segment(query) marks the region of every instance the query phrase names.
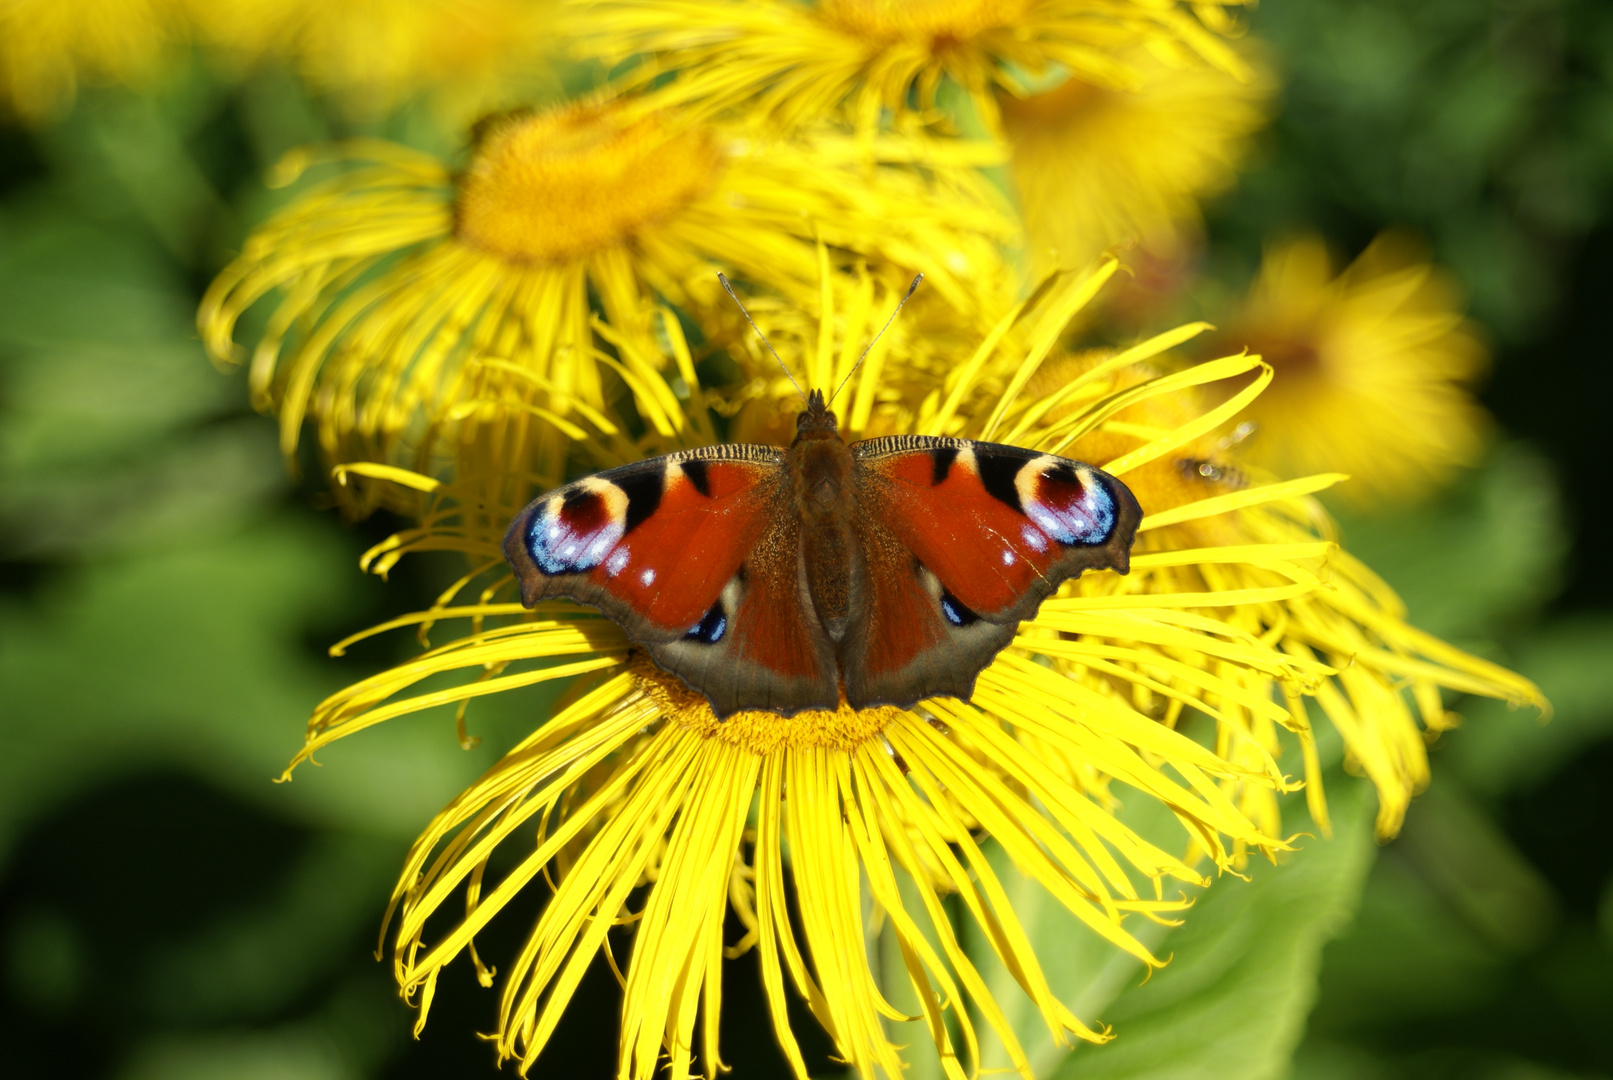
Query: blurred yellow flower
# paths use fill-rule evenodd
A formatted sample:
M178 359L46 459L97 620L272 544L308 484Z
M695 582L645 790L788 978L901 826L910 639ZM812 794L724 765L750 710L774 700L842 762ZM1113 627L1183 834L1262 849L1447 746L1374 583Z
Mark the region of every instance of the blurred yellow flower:
M555 892L503 979L496 1043L500 1056L533 1066L596 953L631 946L623 980L619 1074L649 1080L669 1057L673 1078L718 1074L722 960L756 947L775 1031L797 1078L809 1075L786 1012L787 979L858 1076L901 1076L900 1044L930 1038L949 1077L973 1075L982 1027L996 1036L1019 1075L1032 1076L1022 1048L960 935L990 944L1058 1038L1107 1039L1056 999L979 836L987 832L1014 864L1106 940L1150 966L1160 963L1125 925L1127 915L1162 920L1183 909L1167 882L1204 882L1197 859L1228 869L1246 853L1284 849L1274 795L1295 788L1278 763L1281 729L1297 736L1319 820L1326 822L1305 695L1319 695L1336 724L1334 680L1353 678L1317 659L1321 649L1347 647L1362 681L1399 680L1539 700L1528 682L1407 631L1348 574L1344 601L1324 600L1339 555L1307 493L1333 479L1251 487L1180 468L1261 386L1205 409L1197 387L1269 369L1246 355L1150 377L1146 365L1205 328L1190 325L1101 360L1051 361L1056 379L1039 372L1071 318L1115 264L1049 291L1036 313L1016 309L917 411L894 401L883 415L910 431L958 431L1056 451L1126 444L1106 466L1168 508L1151 511L1129 575L1091 573L1065 587L982 674L972 703L936 698L911 709L737 715L718 723L704 700L643 661L614 624L566 602L522 609L499 555L504 523L518 507L477 505L474 478L416 484L430 493L420 529L383 544L367 558L382 570L408 550L445 547L467 553L475 568L433 608L366 633L469 619L469 634L341 692L317 707L300 762L331 742L396 716L456 703L515 688L578 678L560 710L437 817L414 846L393 896L393 959L400 984L426 1015L442 968L467 951L485 986L495 981L473 939L520 892L547 876ZM1123 798L1162 802L1183 828L1180 856L1149 843L1114 816ZM869 964L870 920L881 920L898 945L909 1000L888 999ZM493 853L537 823L537 846L501 875L489 869ZM876 324L823 311L819 334L867 340ZM879 400L878 375L865 366L852 381L851 400ZM1400 684L1387 681L1360 708L1382 711ZM1028 346L993 359L1016 320ZM438 924L461 889L468 902L456 926ZM736 943L722 936L729 909L747 930ZM985 390L987 372L1007 378L1000 391Z
M1271 246L1247 299L1216 338L1218 346L1245 347L1263 356L1276 372L1271 390L1249 410L1246 418L1257 426L1244 451L1249 459L1288 476L1328 467L1348 473L1354 481L1342 490L1358 499L1415 496L1444 478L1453 467L1472 463L1480 453L1489 418L1468 389L1487 366L1487 355L1474 327L1463 318L1454 284L1403 237L1388 233L1373 242L1349 268L1335 278L1325 245L1316 236L1290 240Z
M294 451L304 419L313 419L326 462L380 461L436 476L459 466L554 486L563 477L571 441L586 438L600 465L638 458L646 449L627 435L614 399L624 394L655 445L670 448L712 435L690 429L678 397L695 384L694 359L667 302L697 316L718 304L729 321L734 310L717 285L716 271L763 283L798 308L818 301L829 256L888 291L904 287L918 265L936 285L929 307L993 318L1007 304L999 245L1015 233L1009 212L977 172L948 163L976 152L966 144L885 139L898 164L886 169L851 153L846 139L830 135L758 149L730 135L619 101L509 114L481 124L467 167L456 173L436 158L388 144L365 142L292 155L280 169L283 182L331 155L368 162L313 189L251 236L241 256L222 272L203 300L198 323L214 357L230 358L236 320L256 301L277 289L283 293L252 355L251 377L258 405L278 411L286 453ZM658 373L671 362L680 365L682 388L667 388ZM385 488L363 484L346 495L355 507Z
M175 46L184 44L189 35L185 16L187 0L0 0L0 101L29 123L45 122L69 106L81 85L142 83L154 77Z
M467 119L539 87L553 87L554 16L560 0L347 0L341 4L308 0L3 0L0 4L0 100L26 121L38 123L56 115L72 101L80 85L147 83L174 60L175 51L196 42L248 64L278 58L297 70L316 91L333 94L350 112L378 115L425 91L454 119Z
M313 88L333 94L354 112L380 114L425 90L454 117L464 118L511 101L511 97L553 77L546 67L554 32L553 19L558 0L344 0L339 4L316 0L191 0L199 28L208 41L249 59L280 57L300 72Z
M1205 560L1139 584L1180 594L1209 589L1249 598L1244 604L1210 614L1292 656L1326 664L1336 673L1298 695L1258 676L1244 681L1244 687L1257 701L1283 695L1303 749L1309 808L1319 827L1328 827L1320 773L1306 713L1317 706L1342 738L1349 765L1370 778L1378 793L1377 833L1385 839L1398 833L1412 796L1429 784L1426 741L1455 724L1442 703L1441 689L1546 708L1533 684L1497 665L1462 652L1406 623L1405 605L1382 580L1345 550L1334 548L1328 556L1323 588L1283 590L1282 579L1254 562ZM1123 460L1167 431L1197 428L1196 436L1123 475L1147 514L1135 551L1236 550L1252 544L1287 545L1338 541L1334 523L1311 495L1344 478L1337 472L1280 482L1237 456L1249 416L1274 390L1280 371L1262 396L1258 382L1232 393L1218 387L1240 385L1239 358L1183 368L1162 363L1134 364L1102 352L1054 359L1029 387L1031 397L1053 402L1046 415L1084 411L1086 396L1102 393L1123 404L1104 425L1080 433L1061 452L1088 461ZM1244 787L1236 796L1240 809L1271 835L1282 831L1274 791L1257 785ZM1277 755L1276 728L1231 701L1220 704L1251 745ZM1089 388L1071 402L1062 389L1084 379ZM1176 332L1175 344L1208 327L1199 323ZM1052 435L1066 431L1075 420L1065 419L1048 426ZM1178 706L1159 701L1171 724ZM1052 448L1046 438L1028 445Z
M1162 258L1174 257L1199 223L1198 200L1229 185L1249 136L1265 123L1275 81L1263 65L1251 64L1249 76L1239 79L1207 66L1169 66L1142 54L1132 62L1139 79L1130 89L1109 89L1073 77L1051 90L1022 98L999 92L1003 132L1011 149L1013 181L1019 195L1032 265L1038 274L1083 267L1115 243L1132 239Z
M995 87L1021 96L1028 78L1040 78L1058 70L1103 87L1135 87L1143 76L1134 59L1139 46L1179 64L1203 62L1242 78L1247 66L1219 35L1232 27L1228 8L1242 7L1242 0L1220 0L1188 6L1171 0L821 0L812 6L789 0L576 0L568 28L580 41L579 53L616 63L647 56L627 84L645 84L672 70L678 77L659 92L670 102L696 103L713 110L744 106L744 120L790 129L848 109L860 129L873 128L884 111L929 119L943 78L963 87L989 126L995 116Z

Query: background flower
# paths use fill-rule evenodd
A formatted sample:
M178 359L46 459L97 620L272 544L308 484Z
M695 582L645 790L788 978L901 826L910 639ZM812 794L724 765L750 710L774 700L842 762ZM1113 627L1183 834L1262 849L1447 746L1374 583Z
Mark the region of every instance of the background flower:
M1024 76L1043 76L1056 69L1104 87L1129 88L1141 82L1151 62L1134 60L1143 47L1180 63L1204 63L1241 79L1249 74L1241 58L1217 36L1234 25L1228 11L1241 3L1120 2L1095 4L1079 0L894 0L826 0L810 6L787 1L683 0L672 4L619 0L586 0L576 5L572 27L586 55L617 63L643 53L646 62L626 79L629 85L649 81L671 68L678 77L664 93L669 100L717 110L741 107L751 121L791 129L846 111L863 130L876 123L882 109L923 121L935 118L936 95L945 78L961 89L988 126L995 115L994 88L1022 92Z
M1136 81L1118 89L1072 77L1049 89L1022 97L998 92L1003 131L1012 153L1012 172L1023 213L1031 262L1039 273L1085 266L1108 247L1127 241L1142 247L1154 258L1179 259L1191 253L1199 238L1199 199L1228 187L1249 136L1263 125L1275 80L1262 66L1252 66L1237 77L1212 67L1168 65L1145 55L1135 61Z
M1245 302L1228 320L1221 339L1263 355L1276 371L1270 395L1250 409L1249 420L1257 427L1243 450L1251 459L1289 473L1313 471L1325 462L1351 475L1356 496L1420 494L1456 467L1477 461L1488 417L1470 396L1469 387L1483 371L1487 357L1474 327L1463 318L1447 276L1421 260L1407 239L1387 234L1379 238L1336 278L1325 245L1315 236L1285 241L1269 249Z
M0 10L0 81L6 105L22 120L37 123L57 115L71 103L80 85L150 83L177 46L188 36L184 17L184 0L92 0L86 3L62 4L29 0L9 0Z
M236 320L264 295L285 291L252 355L252 386L260 404L279 412L283 450L293 453L305 418L315 422L326 464L362 461L404 466L431 476L457 467L485 477L520 469L552 487L563 481L572 441L597 435L589 450L599 467L634 459L647 451L602 414L621 393L669 451L696 437L662 371L665 335L687 395L698 377L684 332L668 305L680 305L707 335L742 330L716 278L717 269L767 283L786 311L818 304L820 257L859 261L880 299L905 286L918 265L933 267L933 292L917 305L920 325L932 331L953 311L966 328L992 318L1009 303L998 244L1012 228L989 188L935 150L930 179L894 168L837 161L836 135L763 148L672 114L633 115L631 102L611 102L499 117L483 125L464 171L399 147L363 143L334 153L373 162L317 187L260 230L204 298L198 321L214 357L230 360ZM923 142L893 139L886 149L903 166L924 152ZM387 490L366 486L351 503L366 509ZM282 175L295 177L314 158L293 154ZM772 306L758 306L755 316L771 328ZM924 352L946 347L944 329Z
M425 93L449 120L473 120L478 112L518 104L520 91L554 87L547 48L553 39L555 4L552 0L357 0L337 5L301 0L192 0L194 15L207 41L250 63L278 58L290 64L316 91L333 95L345 111L366 117L376 116Z
M10 0L0 9L5 45L0 51L0 82L6 103L24 121L36 124L60 117L82 86L124 85L148 89L159 76L171 75L192 43L208 46L221 71L283 62L292 66L319 93L332 95L344 112L369 119L425 94L448 117L469 121L482 110L512 103L521 94L555 87L546 44L552 40L555 3L537 0L363 0L337 5L289 0L103 0L57 4Z

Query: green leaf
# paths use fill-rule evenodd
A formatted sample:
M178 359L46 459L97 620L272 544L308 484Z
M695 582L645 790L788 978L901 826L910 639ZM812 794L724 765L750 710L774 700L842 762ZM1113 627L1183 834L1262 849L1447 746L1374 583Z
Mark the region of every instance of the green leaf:
M362 1074L345 1062L336 1042L315 1023L291 1023L280 1028L218 1033L156 1035L138 1047L120 1074L126 1080L217 1080L226 1076L236 1080L354 1080Z
M1613 734L1613 651L1613 618L1569 619L1548 624L1517 643L1512 655L1513 666L1540 686L1554 709L1548 722L1531 709L1512 710L1496 700L1473 700L1459 706L1466 719L1460 734L1441 743L1441 763L1453 767L1472 788L1494 796L1545 778L1583 748Z
M512 733L502 729L480 750L464 753L455 741L452 708L381 725L320 755L325 768L304 766L290 785L272 784L299 745L311 706L344 683L370 673L352 661L325 660L301 643L309 625L328 625L359 602L356 542L329 523L284 514L226 538L106 562L69 573L40 587L23 602L0 595L0 741L9 749L0 758L0 850L24 822L98 778L161 763L178 763L286 817L399 837L409 837L492 760L493 750ZM470 715L482 732L504 712L529 727L546 715L533 696L500 695L511 700Z
M1251 863L1248 883L1223 878L1208 890L1180 928L1169 933L1161 947L1171 955L1170 963L1146 982L1126 988L1101 1015L1115 1030L1116 1040L1102 1047L1079 1047L1054 1075L1091 1080L1169 1080L1173 1078L1252 1080L1283 1075L1313 1002L1322 946L1348 924L1374 853L1365 784L1336 782L1330 789L1336 832L1332 841L1311 839L1277 865Z
M1375 850L1371 836L1370 795L1364 784L1339 777L1329 789L1336 831L1332 841L1301 837L1298 850L1276 865L1251 861L1247 881L1225 876L1203 891L1181 926L1172 930L1138 922L1131 930L1169 963L1145 981L1141 964L1098 940L1037 886L1010 875L1016 908L1058 996L1085 1022L1112 1024L1115 1040L1102 1046L1080 1045L1073 1052L1053 1044L1042 1021L984 945L974 947L976 961L993 976L992 987L1018 1033L1038 1077L1062 1076L1084 1080L1169 1080L1175 1078L1246 1080L1280 1076L1301 1034L1314 994L1322 946L1348 923ZM998 1046L983 1062L988 1070L1008 1063Z
M1537 947L1552 929L1556 907L1548 885L1451 777L1437 775L1429 790L1419 797L1400 838L1385 848L1370 873L1352 926L1327 948L1310 1039L1342 1036L1380 1025L1411 1024L1477 1007L1502 987L1517 956Z
M44 199L31 215L0 215L0 405L0 555L31 560L98 557L196 542L200 535L231 532L284 489L285 477L271 424L246 412L245 374L224 377L205 360L192 323L192 302L161 257L141 238L89 225Z

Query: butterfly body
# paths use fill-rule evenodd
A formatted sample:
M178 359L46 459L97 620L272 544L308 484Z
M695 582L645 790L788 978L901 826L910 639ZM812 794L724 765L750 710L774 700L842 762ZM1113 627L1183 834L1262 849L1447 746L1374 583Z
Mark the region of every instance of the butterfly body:
M563 596L596 606L616 621L661 666L707 696L719 717L747 708L792 714L801 710L888 704L906 706L932 696L970 697L978 673L1059 585L1089 569L1125 570L1141 510L1123 483L1091 466L1019 448L940 437L896 436L845 444L820 393L813 392L791 448L728 444L685 451L588 476L533 501L512 523L504 544L527 604Z

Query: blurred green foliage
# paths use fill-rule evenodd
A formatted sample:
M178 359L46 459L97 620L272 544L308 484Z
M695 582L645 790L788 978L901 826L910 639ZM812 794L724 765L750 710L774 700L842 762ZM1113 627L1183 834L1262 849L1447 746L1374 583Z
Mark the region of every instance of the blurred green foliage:
M1613 533L1613 481L1600 461L1606 401L1613 400L1613 373L1602 318L1613 277L1613 7L1598 0L1281 0L1262 4L1252 15L1252 30L1268 43L1287 84L1279 113L1234 190L1211 207L1210 298L1236 293L1253 273L1263 244L1285 234L1319 228L1343 257L1353 257L1384 227L1410 228L1428 241L1436 260L1453 271L1471 301L1471 313L1491 332L1496 365L1482 396L1510 436L1526 438L1547 455L1565 493L1569 534L1556 607L1613 608L1613 566L1606 538Z
M278 71L232 83L196 64L146 94L93 91L56 127L0 130L0 773L0 1039L9 1076L329 1078L491 1075L491 1053L472 1034L490 1024L494 996L451 969L422 1042L370 947L403 849L427 818L543 712L541 698L508 696L470 714L481 748L459 750L448 715L391 723L274 786L317 699L391 660L398 645L367 643L339 662L322 655L333 640L430 597L442 566L406 563L386 586L358 575L356 557L392 523L351 526L311 508L318 485L289 482L269 423L249 413L242 377L207 367L190 323L199 291L244 233L285 196L262 188L260 175L287 148L337 134L382 133L441 150L457 141L417 110L361 127ZM1504 426L1491 460L1432 503L1343 520L1349 545L1400 589L1421 625L1523 670L1557 703L1550 725L1490 703L1455 702L1467 723L1436 748L1434 787L1414 805L1404 836L1380 850L1370 841L1370 795L1331 759L1335 838L1299 837L1300 854L1208 891L1181 929L1159 928L1152 945L1173 963L1147 981L1026 885L1017 907L1076 1013L1115 1025L1119 1040L1065 1055L1027 1009L1012 1016L1043 1074L1065 1078L1542 1078L1613 1076L1613 578L1606 544L1612 500L1600 455L1610 375L1601 311L1613 273L1613 8L1588 0L1271 0L1252 17L1289 81L1284 107L1241 185L1212 207L1209 271L1231 293L1253 270L1262 242L1291 229L1320 228L1347 255L1388 224L1418 229L1463 282L1498 348L1489 400ZM608 1076L614 1056L614 982L603 968L590 975L543 1067L561 1075ZM723 1047L738 1076L783 1076L747 959L731 965ZM513 911L485 941L490 956L515 942L522 914ZM827 1046L803 1017L796 1029L827 1076Z

